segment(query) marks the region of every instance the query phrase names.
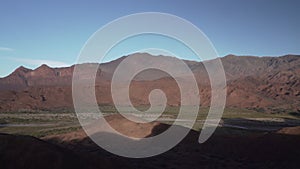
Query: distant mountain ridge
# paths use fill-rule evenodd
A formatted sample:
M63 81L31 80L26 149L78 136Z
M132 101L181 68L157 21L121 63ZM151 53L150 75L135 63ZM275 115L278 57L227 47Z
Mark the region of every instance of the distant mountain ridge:
M231 107L251 108L275 111L299 111L300 103L300 55L288 55L277 57L265 57L243 56L228 55L221 58L227 79L227 102L226 106ZM33 70L20 67L8 76L0 79L0 111L37 110L68 109L72 109L72 94L71 89L74 66L62 68L51 68L45 64ZM147 95L152 89L159 88L165 91L168 96L168 104L172 106L176 106L180 105L180 96L177 85L174 81L167 73L160 71L151 69L140 73L135 78L131 85L134 90L130 91L132 102L136 105L145 105L149 104ZM87 63L83 66L92 68L99 66L97 74L96 83L97 97L99 104L113 104L110 91L110 84L113 73L117 66L129 55L107 63L99 64ZM210 100L210 84L206 70L202 62L191 61L183 60L193 72L198 83L201 94L201 105L205 106L209 106ZM142 63L132 63L132 67L136 64L146 64L153 59L159 59L161 64L173 62L176 58L164 56L155 56L145 53L137 53L132 55L143 57L148 62ZM92 76L87 74L82 77L89 78Z

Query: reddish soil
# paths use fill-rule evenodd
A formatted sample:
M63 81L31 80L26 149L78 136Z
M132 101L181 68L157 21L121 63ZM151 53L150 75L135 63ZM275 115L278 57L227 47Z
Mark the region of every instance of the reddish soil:
M234 107L254 109L261 111L280 113L284 112L300 114L300 57L297 55L288 55L280 57L261 57L228 55L228 56L221 58L227 78L227 107ZM54 111L73 110L71 85L74 66L65 68L51 68L46 65L43 65L35 70L32 70L21 67L14 71L11 75L0 79L0 112L7 111L34 111L43 110ZM132 82L130 86L130 98L134 105L149 105L148 95L150 91L157 88L161 89L165 92L168 99L168 105L175 106L180 105L180 93L175 80L165 73L157 70L148 70L138 74ZM131 56L126 56L111 62L102 64L84 64L83 66L88 69L99 65L96 82L96 92L97 100L99 105L113 105L110 89L110 84L112 75L115 69L124 58ZM185 61L193 72L198 82L202 106L209 106L211 97L209 80L203 62ZM145 53L133 54L144 58L148 61L159 58L162 64L173 62L174 58L161 56L155 57ZM91 78L91 75L83 72L81 78ZM140 64L148 64L146 63L132 63L131 67ZM119 91L125 90L120 82Z

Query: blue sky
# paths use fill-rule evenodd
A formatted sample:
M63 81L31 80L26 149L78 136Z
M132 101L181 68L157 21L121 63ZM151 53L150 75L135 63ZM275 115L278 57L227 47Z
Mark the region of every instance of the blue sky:
M287 54L300 54L300 1L292 0L250 0L246 1L238 0L212 0L208 1L194 0L128 0L118 1L114 0L98 1L26 1L2 0L0 4L0 77L6 76L16 68L21 65L31 68L35 68L44 63L54 67L67 66L75 63L80 50L87 40L94 32L107 23L122 16L139 12L161 12L173 14L188 20L201 29L208 37L212 42L221 57L228 54L245 55L270 56L277 56Z

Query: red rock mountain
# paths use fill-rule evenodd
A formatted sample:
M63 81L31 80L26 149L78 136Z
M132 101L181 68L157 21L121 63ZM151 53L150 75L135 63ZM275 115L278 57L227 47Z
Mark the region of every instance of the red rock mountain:
M239 56L229 55L221 58L227 79L227 107L235 107L257 109L257 110L275 112L300 112L300 55L288 55L277 57L267 57ZM8 76L0 79L0 111L67 110L72 110L72 91L71 89L74 66L63 68L51 68L46 65L43 65L34 70L20 67ZM157 70L149 69L138 74L131 83L130 88L130 98L134 105L149 105L148 96L151 90L159 88L165 92L168 99L168 104L174 106L180 105L180 95L178 87L174 79L170 77L167 73ZM91 67L99 66L97 74L96 87L98 104L102 105L104 104L113 105L110 90L110 82L115 69L129 55L107 63L100 64L85 63L84 67ZM191 61L183 60L193 72L198 83L202 106L209 106L210 100L210 84L206 70L202 62ZM158 59L163 66L166 63L174 62L176 58L163 56L152 56L146 53L137 53L132 55L145 58L148 62L136 63L132 63L131 67L137 64L146 64L150 62L154 59ZM91 74L85 74L81 77L87 78L91 78Z

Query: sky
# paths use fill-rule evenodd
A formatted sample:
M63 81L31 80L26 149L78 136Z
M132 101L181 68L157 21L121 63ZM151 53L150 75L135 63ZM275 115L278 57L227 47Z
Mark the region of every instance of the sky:
M172 14L188 20L199 28L210 40L218 52L219 56L224 56L228 54L243 55L266 56L278 56L288 54L300 54L300 1L294 0L249 0L245 1L239 0L212 0L208 1L196 0L136 0L78 1L74 0L70 1L58 1L54 0L48 1L34 1L0 0L0 77L6 76L19 66L24 66L33 69L43 64L47 64L53 67L69 66L75 63L82 47L93 33L106 24L120 17L131 14L143 12L160 12ZM114 56L105 60L108 61L121 56ZM122 51L119 51L117 55L121 55ZM125 55L130 51L124 51Z

